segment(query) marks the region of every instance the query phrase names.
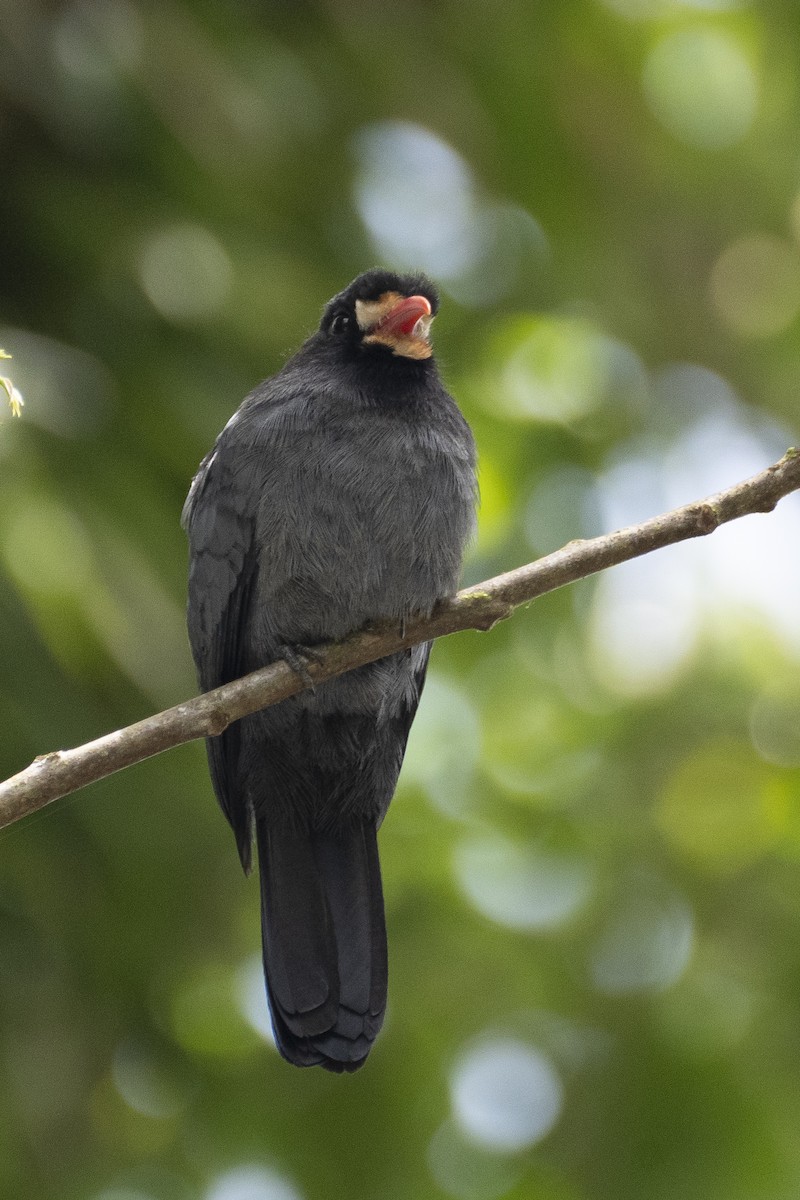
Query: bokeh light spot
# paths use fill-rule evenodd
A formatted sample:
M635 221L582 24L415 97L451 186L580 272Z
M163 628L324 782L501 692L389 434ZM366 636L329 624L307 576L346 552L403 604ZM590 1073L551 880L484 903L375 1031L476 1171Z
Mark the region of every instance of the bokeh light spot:
M225 1173L217 1178L206 1193L205 1200L302 1200L302 1194L291 1181L281 1174L259 1165L253 1164L239 1167Z
M603 334L589 321L574 317L522 315L508 320L492 340L490 347L492 358L503 362L497 388L491 390L490 402L494 411L499 406L508 416L521 420L535 420L567 425L580 420L619 390L626 390L633 376L638 374L638 360L629 348Z
M640 565L640 561L627 564L624 576L608 572L598 581L593 598L589 630L596 672L605 685L620 695L632 697L658 693L671 686L681 671L690 662L698 643L698 624L694 590L681 571L668 578L663 571L664 588L654 587L650 564Z
M717 149L735 144L748 132L756 113L759 87L755 72L738 40L728 33L710 29L698 28L682 30L665 35L655 44L646 61L643 76L644 91L653 113L672 134L685 143L705 149Z
M591 631L594 666L598 682L624 695L646 694L666 687L700 647L701 634L720 639L745 628L765 628L779 641L800 649L800 557L785 551L800 540L800 497L788 496L767 521L755 515L723 526L712 539L694 540L627 563L600 577L594 591ZM604 531L622 528L718 491L738 479L746 479L776 459L791 441L791 434L764 418L746 412L724 380L708 371L685 364L662 371L657 383L658 414L668 414L674 400L678 421L671 414L653 418L668 438L630 444L597 480L597 500Z
M429 675L423 694L417 718L412 729L404 762L401 784L414 784L421 788L435 805L449 815L461 816L469 805L469 794L476 764L481 752L481 730L477 711L467 692L436 675Z
M563 1106L563 1088L557 1070L543 1053L522 1041L510 1038L498 1038L482 1042L465 1053L455 1066L450 1083L454 1115L462 1130L479 1144L498 1151L517 1152L542 1140L556 1124Z
M144 45L144 34L138 10L130 0L77 0L60 10L51 30L51 51L57 63L69 74L98 90L108 89L116 83L115 69L134 70L140 63Z
M782 802L774 780L764 774L763 765L748 748L731 739L702 747L680 764L666 784L656 812L656 819L661 831L671 845L709 871L723 873L734 871L758 859L776 840L782 825Z
M112 1076L115 1087L122 1098L131 1108L145 1116L161 1119L175 1116L186 1104L186 1090L179 1082L173 1072L166 1069L146 1047L136 1042L126 1041L118 1046L115 1052L112 1065Z
M716 12L739 8L750 0L602 0L606 7L627 19L635 21L658 20L688 9Z
M190 322L216 314L227 299L232 286L233 270L229 256L216 237L203 226L186 223L159 230L152 235L142 248L138 265L139 276L143 290L157 311L167 320L179 323Z
M716 372L699 364L688 362L673 362L665 365L655 373L653 380L653 403L648 416L648 424L655 431L671 439L687 436L687 427L709 417L724 418L739 409L739 400L729 381Z
M575 538L596 536L602 532L596 514L597 505L596 482L591 472L574 464L554 467L538 478L525 509L525 530L532 550L538 556L551 553Z
M728 950L712 946L699 947L692 966L669 997L669 1003L662 1003L659 1015L662 1026L674 1042L700 1058L716 1057L740 1045L750 1032L758 1016L758 1001L751 988L737 973L737 964L730 959Z
M800 690L787 688L781 691L766 690L755 699L750 712L750 732L753 745L764 760L778 766L790 768L800 767Z
M253 955L242 966L237 974L236 987L236 994L239 1010L251 1028L255 1030L263 1040L274 1047L275 1043L266 994L263 962L260 955Z
M604 573L598 581L593 596L589 628L596 673L606 686L625 696L643 695L665 689L689 660L697 642L696 590L685 571L663 569L661 562L645 556L625 564L618 570ZM668 507L663 494L658 463L646 458L633 456L614 465L599 481L598 496L604 529L609 531L641 521Z
M398 268L427 270L464 305L481 306L496 302L516 281L523 263L545 259L549 246L541 228L531 215L515 205L492 203L482 200L471 167L450 145L428 129L410 122L388 121L363 127L353 140L358 172L354 183L355 205L379 255Z
M470 262L458 273L445 279L446 290L462 305L474 307L487 307L499 301L526 272L539 274L550 257L549 243L542 228L532 215L520 207L508 204L485 205L476 213L471 230L473 246Z
M800 309L800 255L789 241L765 235L755 235L738 240L724 250L714 265L710 281L711 296L718 313L733 331L744 337L768 337L783 332L795 319Z
M0 330L0 344L13 354L13 381L25 398L24 420L35 424L61 437L84 438L91 437L104 422L116 391L115 381L107 369L98 359L81 349L23 329L5 327ZM6 416L7 402L3 392L1 409Z
M593 874L591 866L575 853L562 853L524 845L507 838L468 839L455 848L455 869L462 889L479 912L500 924L519 929L549 929L568 921L587 901L591 892Z
M608 921L592 950L590 968L593 983L599 990L609 994L626 994L664 990L679 979L688 965L693 945L693 920L691 911L683 900L675 896L635 889Z
M458 1200L497 1200L511 1190L521 1176L522 1166L517 1160L475 1144L452 1119L447 1119L435 1132L429 1144L427 1157L430 1171L436 1183L444 1192Z
M360 170L355 187L359 213L382 253L399 264L407 267L420 266L437 276L448 277L455 275L471 265L475 250L472 229L476 209L472 174L467 164L455 150L429 130L411 123L387 122L366 127L359 132L354 144Z
M485 748L481 760L482 769L502 789L548 809L574 804L576 795L591 784L601 765L601 757L596 747L586 744L586 738L579 735L573 705L551 687L543 688L534 683L535 675L521 669L528 659L536 670L536 646L520 627L512 650L493 654L486 659L478 685L483 695ZM552 672L555 666L551 662L547 669Z

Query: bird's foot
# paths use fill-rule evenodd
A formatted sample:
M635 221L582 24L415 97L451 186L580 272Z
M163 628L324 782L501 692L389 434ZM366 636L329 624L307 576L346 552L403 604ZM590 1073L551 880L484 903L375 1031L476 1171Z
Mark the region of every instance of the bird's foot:
M315 683L308 669L309 662L320 663L324 660L322 653L314 647L307 646L303 644L295 644L284 644L277 649L277 657L285 661L290 668L302 681L307 688L315 693Z

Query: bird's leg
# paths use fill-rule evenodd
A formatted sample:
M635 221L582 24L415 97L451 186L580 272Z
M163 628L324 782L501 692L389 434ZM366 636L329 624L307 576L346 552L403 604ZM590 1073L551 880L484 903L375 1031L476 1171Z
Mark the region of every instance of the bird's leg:
M324 657L320 651L313 647L298 643L294 644L285 643L278 647L276 654L277 658L282 659L301 680L308 689L315 693L315 686L314 681L308 670L308 662L322 663Z

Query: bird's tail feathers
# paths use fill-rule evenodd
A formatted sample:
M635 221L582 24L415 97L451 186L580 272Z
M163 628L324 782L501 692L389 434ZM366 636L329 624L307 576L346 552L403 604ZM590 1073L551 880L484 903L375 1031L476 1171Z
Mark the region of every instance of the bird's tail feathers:
M258 821L256 830L261 878L263 955L268 994L277 1046L284 1058L299 1066L321 1065L332 1071L353 1071L363 1064L384 1019L387 985L387 946L375 825L360 824L342 832L311 834L285 829L271 829Z

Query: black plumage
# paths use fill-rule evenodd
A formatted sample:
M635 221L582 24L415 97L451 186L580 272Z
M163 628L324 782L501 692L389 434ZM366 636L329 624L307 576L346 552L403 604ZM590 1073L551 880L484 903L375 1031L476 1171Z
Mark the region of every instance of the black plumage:
M463 551L474 527L475 453L471 431L438 376L427 333L439 299L427 278L371 270L328 303L319 328L275 376L256 387L227 424L193 480L182 518L190 540L189 634L202 688L208 690L302 647L342 637L370 620L426 613L457 588ZM425 675L431 645L423 645L356 670L240 721L208 743L211 775L220 804L235 833L242 864L249 871L254 838L260 862L264 967L277 1046L289 1062L341 1071L361 1066L381 1025L386 1004L387 952L376 833L392 798Z

